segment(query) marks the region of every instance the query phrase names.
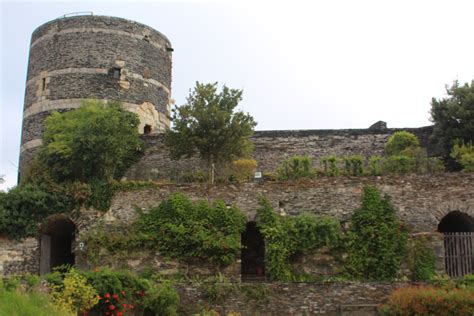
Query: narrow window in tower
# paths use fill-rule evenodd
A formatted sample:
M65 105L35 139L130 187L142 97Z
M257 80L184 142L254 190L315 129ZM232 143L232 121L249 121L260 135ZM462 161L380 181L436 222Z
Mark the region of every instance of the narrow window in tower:
M148 124L144 126L144 134L150 134L151 132L151 125L148 125Z
M112 73L113 78L116 79L120 79L121 71L121 69L119 68L113 68Z
M42 78L41 90L43 93L46 89L46 78Z

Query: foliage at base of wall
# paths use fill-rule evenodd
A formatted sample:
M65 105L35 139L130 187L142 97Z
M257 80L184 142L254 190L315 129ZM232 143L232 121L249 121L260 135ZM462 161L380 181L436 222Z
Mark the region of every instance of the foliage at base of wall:
M271 278L275 280L290 281L293 279L294 275L291 269L290 260L291 256L300 253L308 252L326 246L331 246L335 244L340 237L340 225L338 221L332 218L326 217L319 217L309 214L305 214L295 217L284 217L277 215L270 204L266 199L262 198L260 206L257 210L257 224L263 235L266 243L265 264L266 270Z
M408 262L408 266L411 272L410 280L414 281L429 281L436 275L434 251L429 246L427 238L424 236L414 236L409 239L408 246L407 258Z
M448 290L441 288L437 288L429 286L421 286L419 287L408 287L399 289L393 292L390 296L387 303L380 308L381 315L392 316L415 315L444 315L469 316L474 314L474 291L466 289L454 289Z
M22 290L16 287L10 288L5 287L0 280L0 316L24 315L47 316L69 316L68 314L60 310L52 304L50 297L46 294L35 291L28 291Z
M240 237L245 228L246 219L242 212L234 206L228 206L222 201L215 201L211 204L205 201L194 203L184 194L178 193L172 195L157 207L145 212L137 210L140 214L137 220L130 227L126 227L117 231L104 234L100 228L92 231L84 237L88 246L88 253L99 253L101 248L105 248L112 252L121 250L141 248L158 251L161 255L186 262L207 262L221 266L227 266L235 261L240 252ZM128 233L124 234L124 229L128 229Z
M362 207L354 212L351 220L352 226L347 239L347 246L348 257L346 263L346 269L348 274L357 279L372 280L391 280L397 277L402 261L406 255L407 234L406 230L401 222L396 218L394 209L388 197L382 198L380 192L374 187L369 186L364 188L362 200Z
M53 302L73 302L70 305L74 306L77 310L89 310L100 313L104 315L111 315L118 316L125 315L129 312L139 311L139 314L146 311L152 315L176 315L176 311L179 303L179 295L170 282L156 282L153 280L137 276L129 271L113 271L106 268L89 271L77 271L73 269L68 268L64 269L59 269L45 276L52 290ZM92 301L86 301L79 299L84 297L84 293L89 293L91 288L97 294ZM73 287L66 291L68 283L77 283L77 280L81 280L81 286ZM85 292L85 288L90 289Z

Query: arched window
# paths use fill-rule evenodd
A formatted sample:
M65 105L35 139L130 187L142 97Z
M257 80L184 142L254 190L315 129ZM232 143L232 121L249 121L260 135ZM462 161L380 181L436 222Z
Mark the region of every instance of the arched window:
M63 265L74 265L75 261L74 254L74 248L73 244L75 239L76 225L68 218L59 214L59 216L53 216L47 219L41 230L41 239L40 272L41 275L52 271L52 268Z
M241 239L242 248L241 253L241 272L242 280L265 280L265 245L263 236L257 226L255 222L248 222L246 229L242 234Z
M446 273L451 277L460 277L474 272L474 218L465 213L458 211L452 211L443 217L438 226L438 231L444 234L445 264Z

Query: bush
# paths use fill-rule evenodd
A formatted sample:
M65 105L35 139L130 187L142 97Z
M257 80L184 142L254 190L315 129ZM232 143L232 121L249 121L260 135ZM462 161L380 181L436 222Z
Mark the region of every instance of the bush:
M170 316L177 315L177 309L179 302L179 295L176 289L168 282L163 283L159 285L155 284L149 288L145 295L143 304L145 309L152 312L156 315L163 315Z
M61 285L52 285L50 294L53 304L58 307L58 309L62 310L71 315L76 315L80 312L89 310L97 304L99 300L95 289L91 285L87 284L86 278L82 276L74 269L70 269L64 276L64 279Z
M415 147L419 147L419 141L415 135L411 133L404 131L395 132L395 133L390 137L385 145L385 152L387 156L400 155L404 151L410 148Z
M416 281L428 281L432 279L436 274L435 265L435 258L433 249L429 248L428 241L425 237L421 236L421 237L416 236L411 240L408 253L409 265L411 272L411 280Z
M363 175L363 169L364 161L362 156L358 155L353 155L355 156L345 157L344 160L344 173L345 175L354 176L359 176Z
M0 192L0 234L4 234L13 238L21 238L37 235L39 224L43 219L52 214L65 212L71 209L71 200L62 192L50 192L42 186L33 184L24 184L16 187L7 192Z
M464 289L452 289L448 291L444 289L425 286L423 287L408 287L395 290L390 296L387 303L381 307L380 312L382 315L393 316L418 315L438 315L443 316L447 315L460 316L464 316L473 315L474 309L474 292Z
M321 158L320 163L322 164L323 168L324 175L329 176L338 176L340 173L338 164L339 160L336 156L329 156Z
M402 261L406 252L407 234L401 222L396 218L394 209L388 197L382 198L378 190L375 187L369 186L364 188L362 200L362 207L354 212L352 216L352 225L351 230L348 235L348 259L345 267L348 273L358 279L371 280L391 280L396 277Z
M450 156L458 162L462 166L464 171L469 172L474 172L474 147L471 142L466 144L458 139L454 144L451 151Z
M366 173L371 176L379 176L382 174L383 164L383 158L380 156L371 156L369 159Z
M272 279L276 280L287 281L293 280L294 276L291 270L289 260L292 255L312 251L324 246L333 246L339 238L340 234L340 225L338 221L334 219L326 217L319 217L309 214L305 214L295 217L288 218L277 215L274 211L272 207L266 199L260 200L260 206L257 210L257 224L265 238L265 256L266 270Z
M257 164L256 160L252 159L240 159L233 161L231 171L231 177L230 175L231 180L234 180L238 182L245 182L250 181L253 179Z
M171 196L157 207L141 215L134 225L135 231L141 235L147 247L154 248L164 255L185 261L204 260L216 264L225 266L233 263L240 252L240 235L245 229L246 218L241 211L234 206L229 207L222 201L216 201L212 204L202 201L193 204L186 195L178 193Z
M383 167L383 173L388 174L394 173L397 174L406 174L415 171L415 158L404 155L392 155L383 160L382 169Z
M312 163L311 159L307 156L294 156L294 157L284 160L278 168L277 171L277 179L282 180L297 179L307 177L311 177L314 175L314 171L312 169Z

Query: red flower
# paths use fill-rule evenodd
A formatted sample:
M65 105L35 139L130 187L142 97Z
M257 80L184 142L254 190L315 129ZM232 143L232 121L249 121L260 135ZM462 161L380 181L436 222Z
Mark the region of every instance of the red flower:
M123 308L126 308L127 306L128 305L124 303L122 304L121 304Z
M105 303L109 303L111 301L107 299L106 301L105 299Z
M113 305L109 305L108 309L109 308L111 310L113 310L117 308Z
M114 294L112 295L113 299L118 300L119 298L120 297L116 294Z
M116 312L116 316L122 316L123 315L122 312L118 311Z
M109 297L110 299L110 295L111 294L107 293L103 296L108 299Z
M126 294L127 293L123 290L122 289L121 293L124 297Z

